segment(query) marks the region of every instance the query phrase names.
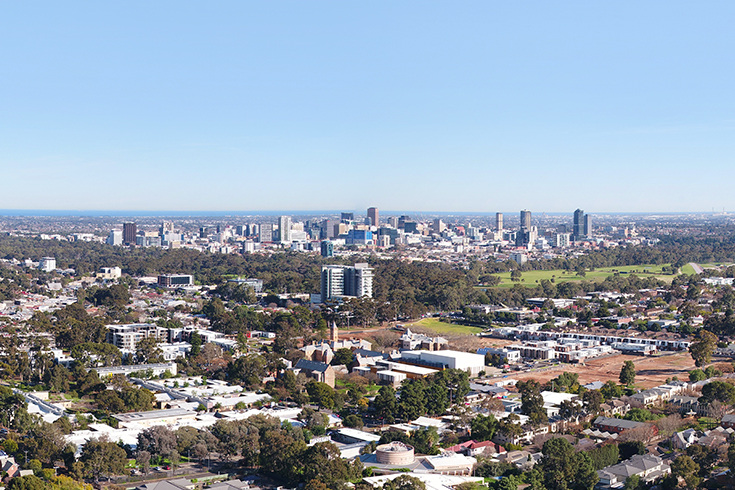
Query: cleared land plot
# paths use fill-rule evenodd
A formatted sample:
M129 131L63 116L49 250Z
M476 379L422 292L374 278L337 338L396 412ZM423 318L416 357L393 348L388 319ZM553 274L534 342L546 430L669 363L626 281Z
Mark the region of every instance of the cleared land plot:
M510 272L494 274L501 279L500 285L494 287L511 288L516 284L520 284L527 287L536 287L541 280L553 280L557 284L570 281L579 282L586 280L591 281L602 280L617 273L624 275L633 274L641 276L652 276L670 283L674 276L663 274L662 269L663 265L639 265L635 266L625 266L602 268L591 271L587 271L584 277L577 275L574 271L556 270L541 270L527 271L523 272L521 277L522 281L517 283L511 281Z
M604 382L611 380L618 384L620 371L624 362L630 360L636 365L636 387L649 388L664 384L665 380L675 376L683 380L688 380L688 372L695 368L691 355L687 351L679 353L662 355L651 357L624 355L618 355L587 361L585 365L577 364L561 364L560 368L528 373L510 373L508 377L520 380L534 379L540 382L545 382L557 377L563 372L573 372L579 375L580 384L586 384L596 380Z
M410 327L414 325L426 328L441 334L470 335L482 332L484 329L479 327L451 324L443 322L436 318L426 318L407 326Z

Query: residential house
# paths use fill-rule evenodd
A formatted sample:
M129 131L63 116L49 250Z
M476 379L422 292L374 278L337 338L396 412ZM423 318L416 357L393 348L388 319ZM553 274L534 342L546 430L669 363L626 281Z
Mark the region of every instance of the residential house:
M649 483L654 481L668 474L670 474L671 470L668 462L657 456L648 454L644 455L636 455L620 463L602 469L597 472L600 479L598 486L602 488L620 488L627 478L634 476L638 476L642 482Z
M601 431L605 431L619 434L627 430L646 426L651 424L620 419L598 416L593 423L594 426Z
M683 431L675 433L672 437L672 443L675 449L684 450L691 445L696 443L699 439L697 432L695 429L690 428Z
M618 399L614 399L609 402L601 404L600 409L602 413L609 417L619 416L623 416L628 413L631 407L629 403L623 401Z
M727 414L723 416L723 417L720 425L725 428L731 428L735 429L735 415L731 414Z

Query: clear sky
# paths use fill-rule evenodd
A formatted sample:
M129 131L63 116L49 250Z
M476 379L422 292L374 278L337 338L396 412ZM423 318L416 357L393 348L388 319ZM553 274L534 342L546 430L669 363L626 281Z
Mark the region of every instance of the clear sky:
M368 205L391 210L572 212L577 206L589 212L735 210L735 2L650 1L602 2L398 1L187 2L178 1L0 2L0 209L201 210L364 210Z

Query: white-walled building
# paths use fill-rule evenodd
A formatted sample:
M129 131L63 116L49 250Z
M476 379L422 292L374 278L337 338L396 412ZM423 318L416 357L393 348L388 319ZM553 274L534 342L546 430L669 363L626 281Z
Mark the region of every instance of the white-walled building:
M471 376L477 376L480 372L485 370L485 360L484 355L450 350L430 351L421 350L419 351L405 351L401 353L400 361L423 366L438 368L460 369L469 372Z
M42 257L39 263L39 270L46 272L50 272L56 269L56 261L54 257Z

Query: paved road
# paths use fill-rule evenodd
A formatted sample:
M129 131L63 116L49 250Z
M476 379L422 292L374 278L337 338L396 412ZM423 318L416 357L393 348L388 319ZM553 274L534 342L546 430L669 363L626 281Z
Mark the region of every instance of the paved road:
M703 272L703 268L698 265L698 264L690 262L689 265L693 268L695 273L698 274L702 273Z

